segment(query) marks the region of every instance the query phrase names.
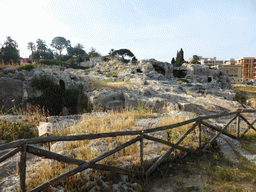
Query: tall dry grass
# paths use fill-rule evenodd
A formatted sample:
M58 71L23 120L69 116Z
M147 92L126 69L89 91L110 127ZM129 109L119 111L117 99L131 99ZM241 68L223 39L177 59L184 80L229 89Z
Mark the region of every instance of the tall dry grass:
M172 143L174 143L178 141L188 129L192 127L193 123L189 123L191 124L184 125L176 128L170 129L169 129L165 131L167 135L167 140ZM182 113L177 113L175 114L174 114L166 116L163 117L160 126L164 126L181 122L194 118L195 116L191 114L186 113L186 115ZM186 146L191 146L191 143L198 141L198 136L199 132L197 126L196 129L189 134L181 143L181 145Z

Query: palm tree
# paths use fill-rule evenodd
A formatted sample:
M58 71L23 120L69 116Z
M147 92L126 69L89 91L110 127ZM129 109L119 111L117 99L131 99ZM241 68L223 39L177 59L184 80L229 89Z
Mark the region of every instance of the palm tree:
M33 60L33 54L35 50L35 48L36 48L34 43L33 42L29 42L27 46L28 49L31 50L32 54L31 55L32 62Z

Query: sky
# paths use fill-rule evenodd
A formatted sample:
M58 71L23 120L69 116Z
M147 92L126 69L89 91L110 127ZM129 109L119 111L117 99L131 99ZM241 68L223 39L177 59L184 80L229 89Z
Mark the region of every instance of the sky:
M256 0L154 0L0 0L0 16L1 20L0 37L0 44L3 44L7 36L11 36L11 38L17 42L21 57L27 57L32 53L27 48L28 41L35 43L38 38L45 40L49 48L53 38L57 36L63 37L71 41L72 46L80 43L84 46L84 50L88 53L93 46L101 55L107 55L111 49L119 49L126 48L133 52L137 59L149 59L153 58L160 61L171 62L171 59L176 56L178 50L183 49L185 61L195 55L206 57L216 57L221 60L232 58L245 57L256 57Z

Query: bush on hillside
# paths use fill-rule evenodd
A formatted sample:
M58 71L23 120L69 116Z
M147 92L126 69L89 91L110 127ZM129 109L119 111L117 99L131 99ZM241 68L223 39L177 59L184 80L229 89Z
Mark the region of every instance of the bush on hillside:
M38 135L37 131L34 130L36 129L32 129L31 125L28 124L23 122L13 122L5 120L0 122L0 138L1 140L5 140L7 142L13 141L13 140L29 138L37 137Z
M60 85L56 84L49 80L43 77L41 77L41 78L33 80L32 85L38 89L43 91L43 93L41 96L32 98L30 100L31 104L40 106L40 108L44 108L44 110L48 111L49 115L60 115L63 107L67 107L69 109L70 113L77 113L77 108L79 104L78 99L79 95L84 95L80 86L78 88L62 89ZM86 96L85 95L87 104L85 107L88 107L88 108L83 109L86 110L84 111L91 112L91 108L89 108L90 105L88 104L88 100Z
M235 100L243 104L245 104L247 99L247 97L246 93L241 91L237 91L235 96Z
M23 69L29 71L30 71L36 67L32 64L26 63L28 64L24 64L20 66L19 66L18 70L22 70Z

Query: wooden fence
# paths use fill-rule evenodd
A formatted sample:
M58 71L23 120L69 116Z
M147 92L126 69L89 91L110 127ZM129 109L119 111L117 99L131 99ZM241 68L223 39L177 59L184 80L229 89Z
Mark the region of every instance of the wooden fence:
M11 157L19 152L21 152L19 167L20 181L20 188L22 191L26 191L25 181L26 175L26 160L27 152L42 157L44 157L66 163L74 164L78 165L78 167L55 178L33 189L32 192L40 191L51 185L88 168L93 168L99 170L106 170L126 174L132 174L129 170L112 166L96 163L101 160L139 141L140 143L140 150L141 172L142 176L147 176L151 174L165 159L169 157L172 152L176 149L191 153L204 151L222 134L223 134L234 139L241 138L250 129L256 130L254 126L256 119L251 123L245 118L244 113L255 113L256 110L244 110L240 110L233 112L207 116L202 116L181 122L174 124L159 127L133 131L126 131L90 134L66 136L54 136L38 138L24 139L19 140L0 145L0 150L3 150L11 148L15 148L0 158L0 163ZM136 135L138 136L126 142L103 154L88 161L85 161L69 157L48 151L32 146L31 144L62 141L66 141L89 140L101 138L123 136L127 136ZM171 147L146 170L144 170L143 153L143 145L144 139L150 140L164 144ZM154 137L147 135L150 133L176 128L185 125L190 124L193 123L192 127L187 130L175 143L173 143ZM198 148L195 150L179 145L194 129L198 128ZM223 128L216 127L205 120L222 117L226 116L234 116ZM209 128L217 132L207 143L202 143L202 128ZM234 120L236 124L236 135L232 135L226 131L229 126ZM246 128L240 128L240 123L242 119L249 126Z

